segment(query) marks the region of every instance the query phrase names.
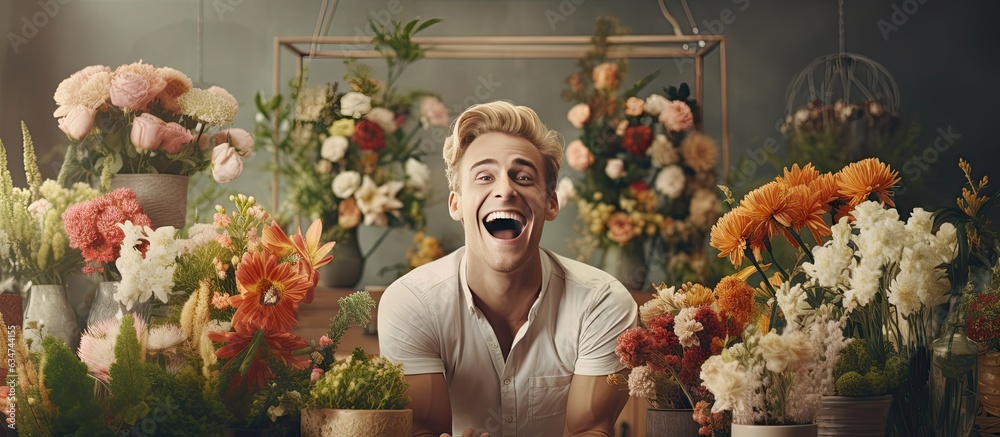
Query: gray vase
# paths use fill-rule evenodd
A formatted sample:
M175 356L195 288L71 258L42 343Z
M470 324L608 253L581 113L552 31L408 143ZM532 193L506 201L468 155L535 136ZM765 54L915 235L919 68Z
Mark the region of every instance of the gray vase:
M646 262L643 245L636 242L632 242L624 247L612 243L606 247L601 263L602 270L614 276L630 291L639 291L651 285L646 282L649 272Z
M40 351L43 338L50 335L65 343L74 351L78 346L80 333L75 313L69 303L64 285L32 285L24 314L25 339L32 342L31 351ZM27 329L31 326L43 326L41 334L38 329Z
M822 398L820 409L817 415L818 431L818 436L854 436L863 437L867 436L876 437L885 435L888 416L893 400L893 395L853 397L841 396L826 396Z
M693 416L693 409L662 409L648 408L646 418L646 437L665 437L669 436L684 437L693 437L699 435L700 424L694 421Z
M102 321L119 317L127 313L132 313L136 318L140 318L148 324L151 316L151 306L150 302L133 304L132 309L127 309L113 297L120 282L101 282L93 300L87 322L88 328Z
M329 288L355 288L360 281L364 270L365 260L362 255L358 238L356 227L354 232L349 233L337 241L332 251L333 261L320 269L320 284Z

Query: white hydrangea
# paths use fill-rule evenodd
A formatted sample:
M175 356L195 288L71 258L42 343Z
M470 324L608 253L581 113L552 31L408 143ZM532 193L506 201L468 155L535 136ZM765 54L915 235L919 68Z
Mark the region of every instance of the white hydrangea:
M671 199L675 199L679 197L683 191L685 183L685 178L682 167L676 165L670 165L659 172L655 181L655 189L659 192Z
M361 184L362 178L360 173L356 171L344 171L337 175L332 182L332 190L335 195L340 198L345 199L353 196L355 192Z

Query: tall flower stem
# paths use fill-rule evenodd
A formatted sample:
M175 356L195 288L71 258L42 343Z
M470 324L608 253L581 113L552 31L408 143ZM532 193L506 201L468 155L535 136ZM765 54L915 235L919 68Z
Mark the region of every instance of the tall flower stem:
M752 250L748 246L745 250L745 254L760 275L763 280L763 282L770 293L771 297L776 297L776 291L771 284L767 276L755 258ZM771 307L767 330L764 332L769 332L774 324L774 320L777 315L777 305L775 304L770 306Z
M805 244L801 237L797 232L793 231L790 226L785 226L788 232L794 239L796 241L810 263L814 263L815 260L810 250L807 249Z

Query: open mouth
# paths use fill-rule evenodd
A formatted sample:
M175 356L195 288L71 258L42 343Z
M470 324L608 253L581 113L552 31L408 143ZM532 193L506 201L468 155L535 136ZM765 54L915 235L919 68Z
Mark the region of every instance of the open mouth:
M503 240L509 240L516 239L522 232L526 222L525 218L521 214L514 212L492 212L483 221L486 230L495 238Z

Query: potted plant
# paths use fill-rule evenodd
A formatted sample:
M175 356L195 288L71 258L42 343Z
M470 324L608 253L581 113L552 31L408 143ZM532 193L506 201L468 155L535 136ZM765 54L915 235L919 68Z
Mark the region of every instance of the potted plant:
M77 344L79 332L76 317L67 299L64 276L77 269L85 262L78 251L69 250L72 245L61 222L63 213L77 203L94 198L98 193L85 184L78 183L67 189L63 185L65 173L60 173L60 179L42 181L31 137L26 125L22 122L24 164L28 188L13 187L11 174L7 167L6 150L0 142L0 255L0 272L23 283L30 283L29 297L24 308L25 321L31 326L32 350L40 351L43 330L72 346ZM8 315L8 320L18 325L22 314Z
M329 265L323 276L326 287L355 288L363 275L365 259L376 250L394 228L420 229L427 222L423 209L430 196L430 171L423 161L425 154L419 132L430 127L446 127L449 122L447 111L438 97L423 91L400 93L397 82L408 66L423 56L425 48L412 41L412 36L437 23L439 19L415 20L404 23L395 20L386 24L371 23L374 49L382 53L389 70L385 83L372 77L372 67L349 59L343 84L335 82L313 87L305 86L306 76L302 75L293 86L290 103L283 103L283 96L277 95L266 101L259 93L256 99L258 113L257 136L284 158L275 175L283 175L288 186L284 216L304 215L311 220L320 218L325 230L324 238L338 241L333 253L339 262ZM382 229L382 233L371 246L362 251L358 229L363 225ZM419 123L410 122L412 109L419 104Z
M314 370L314 380L302 410L301 431L303 436L314 437L333 435L348 437L376 436L381 437L410 437L412 424L412 411L405 408L411 400L405 393L407 386L401 364L394 364L379 356L369 356L360 348L356 348L351 356L337 361L325 372L318 368Z
M684 435L706 435L725 432L729 426L729 417L719 412L713 413L707 411L715 399L702 385L700 374L701 368L706 359L719 353L733 339L738 338L751 319L754 291L743 279L735 275L723 279L714 291L700 284L687 283L680 287L670 287L660 284L654 297L640 308L641 326L629 329L619 337L616 353L630 371L627 381L616 374L609 377L611 383L628 388L630 395L645 398L651 407L647 412L647 436Z
M89 182L98 180L102 191L123 187L131 188L151 218L155 227L164 226L184 227L187 201L188 177L210 167L216 182L226 183L241 175L243 159L253 154L254 136L241 129L223 128L231 124L238 109L237 100L225 89L215 86L205 90L194 88L191 80L184 73L169 67L155 67L140 61L120 66L113 71L105 65L88 66L61 82L53 95L58 107L54 113L60 128L76 146L67 155L68 180Z
M835 396L825 396L817 420L824 435L839 435L880 436L885 435L888 416L893 400L893 393L902 385L908 383L908 362L890 345L890 350L874 356L868 349L868 341L864 338L855 338L841 353L840 360L834 370Z

